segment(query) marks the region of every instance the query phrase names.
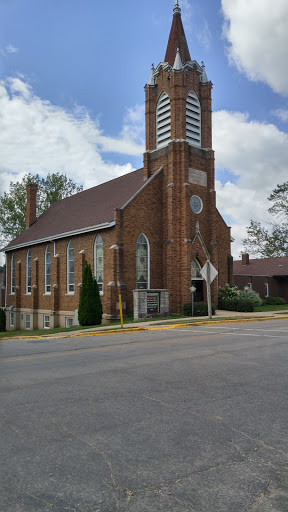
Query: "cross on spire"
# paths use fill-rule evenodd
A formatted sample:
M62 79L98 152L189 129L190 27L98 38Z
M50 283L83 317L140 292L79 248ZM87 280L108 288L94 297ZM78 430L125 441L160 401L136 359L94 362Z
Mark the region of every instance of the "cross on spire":
M181 12L181 10L179 6L178 0L175 0L175 7L173 11L175 15L176 14L178 13L179 15Z

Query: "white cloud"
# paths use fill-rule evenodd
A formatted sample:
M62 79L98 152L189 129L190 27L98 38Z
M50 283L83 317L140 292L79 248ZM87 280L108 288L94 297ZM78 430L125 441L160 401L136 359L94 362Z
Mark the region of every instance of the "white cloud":
M4 47L5 48L0 49L0 53L5 56L9 55L10 54L16 53L20 50L19 49L10 44L9 44Z
M287 122L288 120L288 109L278 109L273 112L273 113L275 116L283 122Z
M269 225L271 218L267 211L269 206L267 198L276 185L287 181L288 135L280 130L273 124L265 124L250 120L248 115L237 112L218 111L213 114L213 147L215 151L216 163L216 169L220 171L227 170L235 176L235 183L228 182L224 184L219 181L216 183L217 191L217 205L222 215L227 216L232 220L232 235L236 240L232 247L235 255L238 256L242 246L241 241L246 235L246 228L250 223L250 218L259 221L263 224Z
M288 75L286 67L288 40L288 0L274 0L272 4L270 0L222 0L222 8L225 19L224 35L229 43L228 53L230 62L234 63L241 72L245 72L252 81L264 81L276 92L288 96Z
M132 164L121 165L106 162L100 152L106 151L130 155L141 155L144 150L142 143L140 126L142 121L139 108L128 110L122 134L117 138L112 138L103 134L100 128L98 120L93 121L84 107L77 107L71 112L50 103L36 96L29 84L20 78L11 78L5 81L0 82L0 110L1 114L0 133L0 152L1 156L0 167L1 177L0 194L8 188L10 181L18 181L26 173L30 172L36 174L45 175L49 172L62 172L66 174L78 183L83 183L85 188L93 186L128 172L132 171Z

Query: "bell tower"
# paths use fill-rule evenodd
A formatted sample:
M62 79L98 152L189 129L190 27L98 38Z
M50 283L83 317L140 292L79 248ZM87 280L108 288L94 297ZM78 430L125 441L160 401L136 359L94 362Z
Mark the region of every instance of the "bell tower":
M212 148L212 120L211 101L212 83L208 80L204 64L200 65L191 58L181 18L181 11L178 0L176 0L173 15L173 19L164 62L160 62L155 69L153 64L149 82L145 87L146 103L146 151L144 155L144 178L148 178L161 168L163 175L163 194L166 198L163 216L163 287L170 289L170 301L171 311L182 312L183 304L191 299L190 289L193 276L192 268L201 268L209 258L220 274L220 259L223 266L221 284L228 282L227 256L230 251L230 230L226 225L216 208L216 200L214 170L214 152ZM202 289L200 296L205 300L205 289L198 274L198 287ZM212 298L217 304L217 286L215 281L212 288ZM220 243L226 254L219 259L219 252Z

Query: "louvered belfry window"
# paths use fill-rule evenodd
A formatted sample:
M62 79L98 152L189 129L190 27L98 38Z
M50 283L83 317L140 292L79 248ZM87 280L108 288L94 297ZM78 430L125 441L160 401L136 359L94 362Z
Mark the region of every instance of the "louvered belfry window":
M199 100L196 94L192 90L188 95L186 101L186 138L189 143L193 145L201 147L201 109Z
M170 100L168 95L164 92L160 97L157 105L156 120L157 148L162 147L169 143L171 139L171 113Z

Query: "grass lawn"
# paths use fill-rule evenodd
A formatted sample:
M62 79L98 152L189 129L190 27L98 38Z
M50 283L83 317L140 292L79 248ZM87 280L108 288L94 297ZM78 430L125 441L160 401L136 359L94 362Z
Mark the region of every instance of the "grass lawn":
M254 311L257 312L277 311L288 310L288 304L283 304L285 305L266 305L255 307Z

